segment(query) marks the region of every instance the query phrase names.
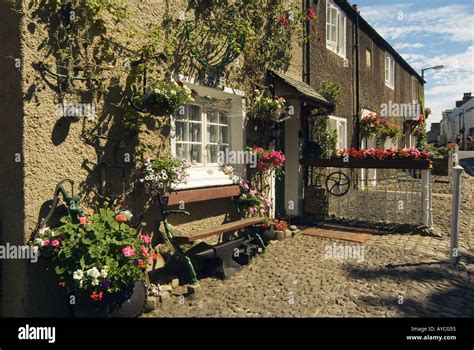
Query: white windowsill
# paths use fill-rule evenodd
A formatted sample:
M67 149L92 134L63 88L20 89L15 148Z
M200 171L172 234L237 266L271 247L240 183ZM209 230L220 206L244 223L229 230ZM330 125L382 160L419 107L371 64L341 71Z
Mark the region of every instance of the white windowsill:
M335 51L331 46L326 43L326 47L327 49L335 54L341 58L345 60L348 58L343 54L338 53L336 49Z
M176 190L180 190L200 188L230 185L235 184L230 177L216 167L193 167L188 170L189 175L187 183L180 184L173 188Z

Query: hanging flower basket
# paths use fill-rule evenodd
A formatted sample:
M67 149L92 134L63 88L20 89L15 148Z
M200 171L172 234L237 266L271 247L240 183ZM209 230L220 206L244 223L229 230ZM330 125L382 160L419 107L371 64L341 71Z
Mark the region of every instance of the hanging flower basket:
M158 116L163 116L173 114L180 105L194 101L191 90L183 83L170 80L162 79L155 82L147 92L143 95L143 109L150 114Z
M174 113L175 109L168 101L164 100L165 101L160 101L155 94L145 94L143 101L143 107L145 111L153 115L160 116L170 115L170 114Z
M257 95L253 109L253 110L250 114L251 118L256 119L267 121L279 122L284 112L286 101L283 97L274 96L270 97L264 97L263 94L257 91Z

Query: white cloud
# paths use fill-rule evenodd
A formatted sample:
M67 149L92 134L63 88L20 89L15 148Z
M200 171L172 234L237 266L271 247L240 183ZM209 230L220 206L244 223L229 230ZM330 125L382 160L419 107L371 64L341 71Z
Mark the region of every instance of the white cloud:
M425 45L422 43L412 43L402 42L394 45L394 48L398 50L403 49L412 49L423 48Z
M474 14L472 6L457 4L451 4L435 8L426 1L426 5L404 4L380 5L365 7L360 6L362 16L388 41L397 42L394 46L411 66L419 72L421 69L441 64L446 67L438 71L430 70L425 73L426 84L425 88L426 106L431 108L433 113L428 120L432 122L440 121L442 110L454 107L455 101L461 99L464 92L474 92Z
M384 38L390 40L396 40L411 35L429 34L440 35L451 41L458 42L468 42L474 40L474 17L472 13L472 7L465 5L454 4L436 8L415 8L413 4L395 4L388 5L360 7L361 15L371 23Z

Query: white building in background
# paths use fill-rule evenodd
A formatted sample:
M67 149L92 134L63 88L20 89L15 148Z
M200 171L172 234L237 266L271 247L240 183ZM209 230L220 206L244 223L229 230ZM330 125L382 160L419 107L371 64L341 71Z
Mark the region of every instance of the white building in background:
M443 117L441 121L440 134L440 143L442 144L455 143L457 134L462 135L462 140L461 149L464 149L466 145L466 139L469 134L474 138L474 97L471 96L471 93L465 93L462 101L456 101L456 108L444 111L443 112Z

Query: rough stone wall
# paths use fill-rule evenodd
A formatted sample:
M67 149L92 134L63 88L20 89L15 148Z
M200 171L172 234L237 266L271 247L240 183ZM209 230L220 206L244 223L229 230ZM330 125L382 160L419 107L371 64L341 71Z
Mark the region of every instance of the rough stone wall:
M13 68L13 61L0 66L1 76L9 82L0 84L0 99L2 103L2 127L0 131L0 140L2 152L0 159L0 214L3 241L20 244L28 240L40 217L44 217L49 209L56 184L62 179L69 178L76 182L75 193L88 194L101 180L110 191L120 191L122 186L122 174L120 169L108 169L102 172L93 166L101 161L122 165L125 151L133 155L137 143L126 139L124 148L118 147L115 141L102 141L91 144L85 143L81 135L94 121L81 120L75 123L59 120L56 115L58 97L55 91L56 79L45 79L36 65L51 55L45 42L50 36L47 23L37 23L27 0L22 1L23 16L12 16L10 1L2 0L0 6L2 53L1 57L11 56L21 58L21 73ZM4 316L66 316L66 296L61 288L51 289L54 284L54 274L45 273L40 264L29 264L16 261L3 267L4 298L2 311ZM131 31L145 28L152 23L157 24L165 13L178 14L186 1L149 1L129 0L130 18L116 25L109 26L107 35L117 43L132 49L138 49L143 44L140 39L128 37ZM97 100L96 115L109 128L104 132L110 138L121 138L123 134L118 122L124 113L120 107L114 106L120 99L120 92L116 86L126 80L126 73L114 72L104 100ZM228 201L217 205L204 206L196 204L187 208L196 212L190 220L198 220L198 224L192 224L194 229L222 223L225 216L234 209ZM158 128L150 128L150 135L141 136L153 140L160 150L169 150L170 144L169 133ZM297 78L301 77L301 48L296 45L294 49L295 57L290 66L290 74ZM148 210L147 227L157 232L159 217L158 207L154 206ZM22 162L14 164L11 160L17 152L22 154ZM141 201L131 205L132 212L139 209ZM178 224L186 224L181 217L170 220ZM70 102L91 102L86 100L76 100L70 95ZM232 78L225 84L232 87ZM122 58L130 58L125 51Z
M347 126L348 136L348 144L350 144L352 136L353 124L352 120L355 108L354 92L355 76L354 59L352 47L353 47L353 29L351 23L348 18L347 25L347 35L346 50L347 66L345 67L343 58L326 48L326 0L318 0L316 7L316 12L318 15L316 21L316 26L318 35L318 39L311 42L310 85L319 91L322 85L323 81L327 80L337 84L341 90L341 100L336 116L346 118L348 122Z

